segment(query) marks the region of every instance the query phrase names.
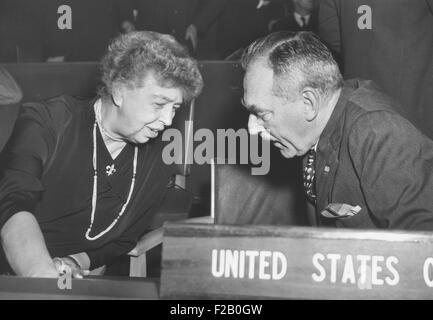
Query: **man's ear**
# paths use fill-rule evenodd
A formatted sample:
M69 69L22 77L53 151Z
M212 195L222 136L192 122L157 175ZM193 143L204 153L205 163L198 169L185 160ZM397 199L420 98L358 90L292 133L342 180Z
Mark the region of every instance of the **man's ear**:
M317 116L319 111L319 105L320 97L316 89L309 87L305 87L302 91L302 97L304 105L304 107L305 119L309 122L313 121Z

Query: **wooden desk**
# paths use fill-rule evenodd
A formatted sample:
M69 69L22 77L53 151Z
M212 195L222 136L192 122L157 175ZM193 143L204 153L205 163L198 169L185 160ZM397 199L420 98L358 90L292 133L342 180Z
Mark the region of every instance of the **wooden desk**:
M133 278L95 277L72 281L72 289L60 290L57 279L43 279L0 276L0 299L160 299L186 299L199 298L222 299L254 298L305 299L433 299L433 234L428 232L376 231L345 230L317 228L249 226L244 227L174 223L166 223L164 232L161 289L157 280Z
M0 299L5 300L37 300L41 299L46 300L68 300L72 299L76 300L113 299L158 299L159 293L159 281L146 279L115 277L97 277L82 279L73 279L71 289L59 289L58 283L57 279L30 278L6 276L0 276Z

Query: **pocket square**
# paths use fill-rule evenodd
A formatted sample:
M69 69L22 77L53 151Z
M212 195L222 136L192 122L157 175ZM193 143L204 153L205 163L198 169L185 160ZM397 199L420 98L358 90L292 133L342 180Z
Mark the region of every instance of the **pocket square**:
M327 218L345 218L353 216L360 212L362 208L359 206L352 206L347 204L335 203L330 203L321 213L321 215Z

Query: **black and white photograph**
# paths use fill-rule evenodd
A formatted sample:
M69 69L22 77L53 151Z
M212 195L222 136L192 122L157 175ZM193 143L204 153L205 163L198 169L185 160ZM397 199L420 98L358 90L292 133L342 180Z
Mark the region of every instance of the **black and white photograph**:
M433 0L0 0L0 300L139 300L160 319L275 319L271 312L284 312L286 300L433 300ZM272 306L268 300L283 301Z

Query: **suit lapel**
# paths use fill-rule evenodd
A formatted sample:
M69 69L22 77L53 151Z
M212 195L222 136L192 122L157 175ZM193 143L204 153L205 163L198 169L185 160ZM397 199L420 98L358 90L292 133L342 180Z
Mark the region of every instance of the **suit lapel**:
M354 84L348 80L343 88L337 103L327 124L319 140L316 156L316 192L317 196L316 207L316 214L320 223L320 212L324 210L330 201L329 194L335 181L335 176L339 162L339 156L341 141L343 137L344 125L344 112L347 101L350 94L354 89Z
M316 174L316 187L317 199L316 208L319 214L327 205L329 200L328 196L333 184L336 171L339 162L338 159L338 155L337 151L328 140L328 142L324 148L324 149L317 151Z

